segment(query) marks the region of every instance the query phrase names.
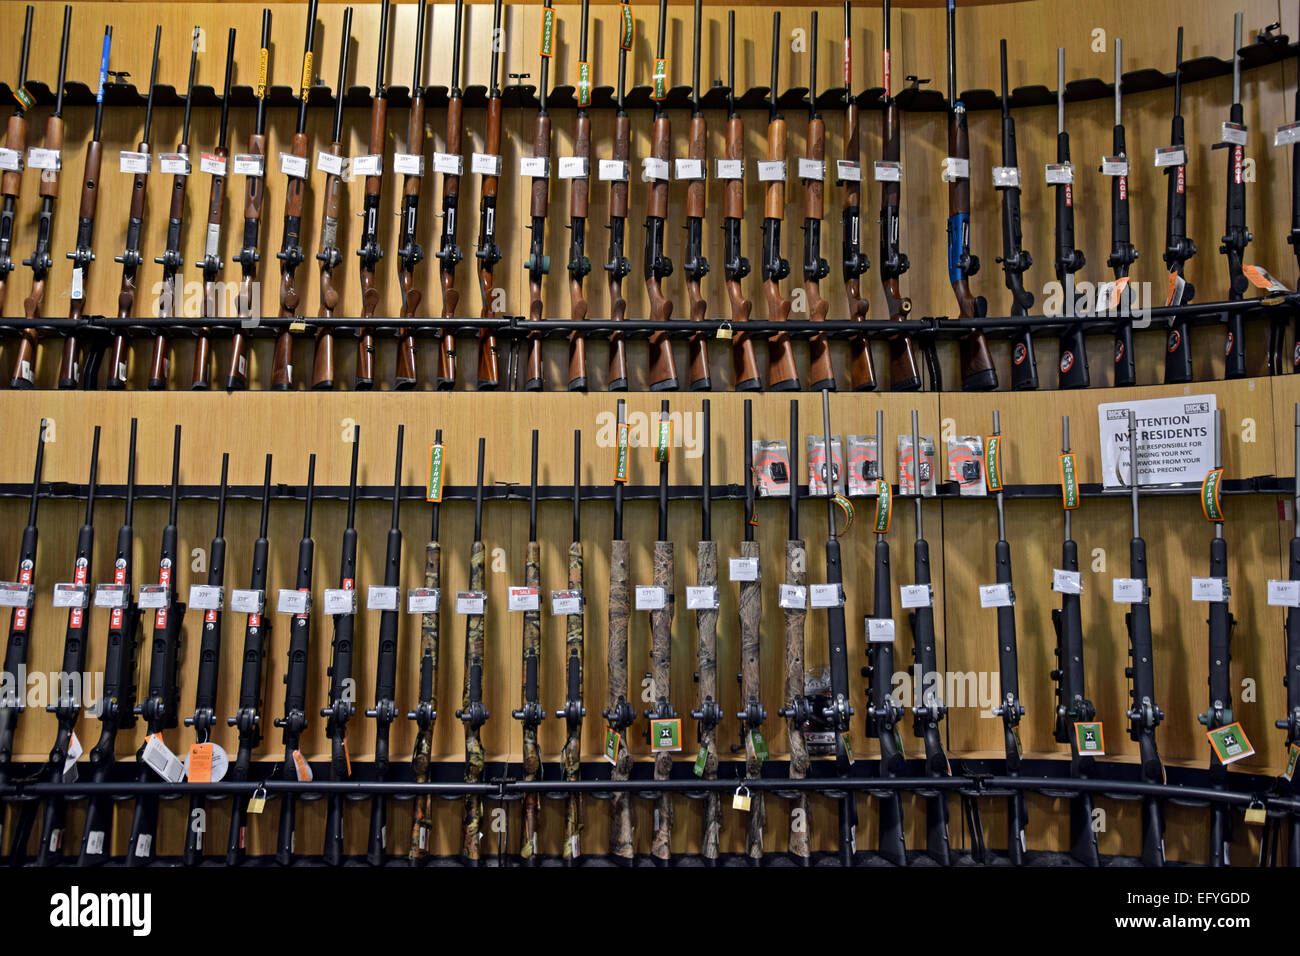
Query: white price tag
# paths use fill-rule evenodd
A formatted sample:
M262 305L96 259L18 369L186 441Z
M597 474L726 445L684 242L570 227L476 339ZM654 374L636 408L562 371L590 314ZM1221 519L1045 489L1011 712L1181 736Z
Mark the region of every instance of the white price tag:
M80 266L73 266L70 290L70 297L75 300L80 300L84 299L84 267Z
M900 585L900 606L904 609L924 608L933 606L933 587L929 584Z
M982 608L1009 607L1014 606L1014 593L1011 585L1006 583L979 586L980 603Z
M94 598L94 607L115 609L125 607L127 598L126 586L113 584L101 584L96 587Z
M1267 602L1269 606L1300 607L1300 580L1295 581L1287 580L1267 580Z
M798 177L805 180L824 181L826 165L824 160L819 160L800 156L797 161Z
M513 586L508 588L508 611L535 611L539 609L540 605L539 589L535 587Z
M289 177L306 179L308 175L308 163L307 158L285 153L280 153L280 167L283 174Z
M1082 593L1081 576L1079 572L1059 569L1053 569L1053 575L1052 590L1058 593L1076 595Z
M992 169L992 180L995 188L1002 188L1019 187L1020 183L1020 176L1018 167L1003 167L999 166Z
M424 176L424 154L393 153L393 173L417 177ZM462 158L458 155L439 154L435 153L435 170L460 176L462 169ZM445 165L439 163L440 156L447 161Z
M459 154L451 154L435 152L433 157L434 161L434 170L439 173L458 176L463 174L463 157ZM394 158L394 171L399 173L397 154ZM422 162L419 167L422 169Z
M668 161L655 157L644 157L642 161L642 174L643 182L660 181L668 181L670 177L670 166Z
M734 557L729 559L730 580L735 582L758 581L760 573L758 557Z
M369 154L353 157L351 163L352 175L356 177L365 176L381 176L383 171L382 155Z
M763 182L778 181L786 181L786 162L782 160L759 160L758 165L758 179Z
M23 168L23 162L22 155L19 151L7 148L0 147L0 170L14 172L21 172Z
M149 174L151 165L151 158L149 153L128 151L121 151L119 157L120 172L130 174Z
M1280 146L1290 145L1300 142L1300 121L1278 126L1275 132L1274 146Z
M659 586L635 586L635 610L660 610L666 606L666 594L665 589Z
M558 178L563 179L584 179L589 177L589 161L587 157L567 156L559 158L558 169Z
M700 159L686 158L677 158L674 164L675 168L674 173L676 180L699 180L705 178L704 161Z
M400 607L400 589L394 586L370 585L367 592L367 609L373 611L397 611Z
M355 615L357 608L357 592L351 588L330 588L324 590L323 599L323 609L325 614L329 616L346 615Z
M860 182L862 178L862 172L860 164L856 162L844 160L836 160L836 172L838 180L844 182Z
M744 178L744 161L740 159L715 159L715 178L721 180L739 180Z
M892 619L866 618L866 637L869 643L892 643L895 639L895 623Z
M1245 125L1228 122L1224 122L1221 127L1221 142L1244 146L1247 142L1247 128Z
M629 177L628 164L626 160L601 159L598 163L598 179L602 181L627 181Z
M1193 577L1191 581L1192 585L1192 600L1198 602L1222 603L1230 600L1230 589L1227 579L1211 577Z
M941 164L941 181L950 183L960 179L969 179L969 173L970 165L969 158L945 157Z
M283 614L293 614L300 615L309 614L311 607L311 596L309 591L293 589L279 589L277 600L277 612Z
M806 588L801 585L780 584L778 605L783 608L801 610L805 609L807 605L807 597Z
M258 589L233 589L231 593L231 612L251 614L261 614L264 608L265 600L265 591Z
M159 158L159 166L161 174L187 176L191 174L191 168L188 156L182 153L160 153Z
M27 165L34 169L57 171L61 169L61 151L35 147L30 147L28 151Z
M1065 185L1074 184L1073 169L1072 164L1046 164L1045 169L1045 180L1048 185Z
M321 150L317 152L316 165L316 169L328 175L341 175L344 161L343 156Z
M897 182L901 181L901 163L895 162L875 161L873 165L874 171L874 179L878 182Z
M1129 165L1127 159L1122 156L1116 156L1112 157L1103 157L1100 170L1102 174L1106 176L1128 176L1129 172Z
M812 608L830 608L842 606L843 602L843 594L841 584L814 584L808 586L809 603Z
M583 599L581 590L560 590L551 592L551 612L553 616L579 614L583 613Z
M165 609L169 604L168 585L149 585L143 584L138 587L137 604L142 609Z
M32 608L33 589L31 585L11 582L0 582L0 606L15 608Z
M436 588L414 588L407 591L407 612L411 614L437 614L440 606L440 590Z
M1186 164L1186 155L1184 146L1169 146L1156 148L1154 158L1154 166L1159 167L1179 166Z
M164 743L160 734L155 734L148 737L141 756L142 761L161 778L170 783L178 783L184 778L184 763L174 755Z
M500 155L473 153L471 159L471 172L478 175L489 176L499 176L502 168L502 160Z
M263 177L265 172L265 157L260 154L236 154L232 157L231 166L233 174L254 177Z
M549 157L519 157L519 177L549 178Z
M482 591L458 591L456 595L456 614L461 615L482 615L485 610L486 593Z
M58 608L86 608L88 601L87 586L73 583L58 583L54 586L52 606Z
M225 157L212 153L201 153L200 160L200 170L205 173L215 176L224 177L227 172L227 161Z
M212 610L221 611L223 602L223 587L212 585L196 585L190 586L189 599L189 607L196 610Z
M1147 598L1146 593L1145 583L1142 579L1130 578L1115 578L1112 582L1112 599L1114 603L1135 604L1146 603Z
M714 586L686 586L686 605L689 610L710 610L719 608L719 600L718 589Z

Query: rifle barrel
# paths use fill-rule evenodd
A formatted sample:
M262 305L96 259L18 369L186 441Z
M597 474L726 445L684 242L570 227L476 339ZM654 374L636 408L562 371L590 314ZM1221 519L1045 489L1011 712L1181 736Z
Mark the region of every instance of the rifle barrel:
M1062 450L1063 454L1068 454L1070 450L1069 415L1062 416ZM1072 520L1071 509L1063 509L1064 513L1064 536L1067 541L1072 537Z
M573 541L581 541L580 526L581 482L581 429L574 429L573 453L574 475L573 492Z
M770 103L769 120L774 121L778 115L777 101L778 97L777 86L779 79L780 20L781 16L779 10L774 13L773 21L772 54L770 89Z
M181 425L177 423L174 427L173 459L169 519L169 525L175 525L177 521L179 486L179 472L181 437Z
M339 63L338 80L335 91L336 96L333 122L331 143L341 142L344 103L346 96L346 78L351 31L353 8L345 8L342 32L342 42Z
M1183 27L1179 26L1177 34L1176 53L1176 61L1174 93L1174 113L1175 117L1181 115L1181 75L1183 40Z
M485 439L480 437L478 449L475 507L474 542L481 540L483 488L484 480Z
M753 541L754 489L753 485L752 434L752 400L746 399L744 404L743 449L745 465L744 469L745 489L744 516L745 525L744 530L744 541Z
M1004 497L1003 492L999 490L996 497L998 528L998 541L1005 541L1005 526ZM993 436L1000 436L1000 414L998 410L993 410ZM919 488L919 467L915 467L916 479ZM914 460L917 455L914 449Z
M1058 135L1065 133L1065 50L1061 46L1058 50L1057 62L1058 84L1057 104L1058 108Z
M259 538L266 539L268 532L269 504L272 462L272 453L267 453L265 461L264 482L261 503L261 510Z
M394 474L391 529L399 530L399 523L401 492L402 464L404 449L404 424L399 424L397 439Z
M235 28L231 27L228 32L228 42L224 83L221 109L218 147L222 150L226 150L228 143L228 125L230 102L230 89L233 77L233 62L236 34Z
M1138 498L1138 464L1135 415L1131 409L1128 414L1129 434L1130 469L1131 499L1133 534L1133 538L1140 538Z
M30 43L33 23L34 7L29 4L26 8L24 32L21 52L18 83L18 89L22 88L26 82L30 50ZM19 112L25 112L20 105Z
M957 99L955 59L955 0L948 0L947 7L947 29L946 33L947 53L947 95L950 110ZM846 1L846 29L848 24L848 5Z
M832 482L830 457L831 451L831 437L829 403L829 391L824 389L822 393L823 403L824 444L823 458L827 496L828 541L834 543L837 539L834 515L834 506L833 497L830 492Z
M376 76L373 97L382 97L384 93L384 80L387 55L388 31L390 0L383 0L381 11L379 40L377 53ZM421 15L420 19L422 28L424 18Z
M265 132L266 109L266 75L260 71L266 64L266 58L269 54L271 27L271 9L264 9L262 13L261 38L259 52L259 72L258 83L255 87L256 112L255 123L256 135L261 135Z
M45 437L47 419L41 418L39 428L38 443L35 461L33 482L29 508L29 514L28 525L35 525L36 521L40 482L42 474Z
M702 406L703 430L703 448L701 473L702 489L701 518L701 540L712 540L711 519L711 404L709 399L704 399ZM750 402L746 401L747 410ZM746 448L750 447L747 443Z
M1122 39L1116 38L1114 44L1114 125L1119 127L1122 123L1122 77L1121 73L1122 53Z
M56 117L61 117L62 113L66 81L66 72L68 48L70 36L72 9L71 5L65 5L64 17L60 48L60 54L58 74L58 87L56 93L56 105L52 115Z
M799 437L799 408L797 400L790 400L790 442L788 450L789 464L788 472L790 492L789 507L789 538L793 541L799 539L798 524L798 508L799 470L796 465L798 459Z
M921 458L921 447L919 439L919 418L918 411L914 409L911 413L911 431L914 466L914 478L916 530L915 540L919 541L923 540L922 513L922 492L920 462ZM878 470L883 478L883 449L880 442L882 425L878 417L877 443ZM884 412L878 412L878 416L882 416Z
M460 58L461 54L461 37L463 0L456 0L454 22L451 81L451 93L459 93Z
M347 528L354 528L358 469L360 426L356 425L353 432L348 503Z
M302 66L302 74L299 81L300 87L300 97L296 133L301 134L305 133L310 85L313 81L314 72L313 55L315 26L316 28L318 0L310 0L307 16L307 23Z
M1241 100L1241 60L1238 53L1242 45L1242 35L1243 15L1240 11L1234 14L1233 55L1233 105L1240 104Z
M305 506L303 539L311 539L311 525L315 492L314 479L316 460L316 456L313 452L309 458L309 472L307 482L307 492Z
M533 429L531 437L531 473L529 511L529 541L534 543L537 539L537 500L538 478L538 457L539 429Z
M623 532L623 482L615 480L613 489L614 499L613 540L622 540ZM617 411L616 420L617 426L624 426L626 422L626 408L624 399L618 399L617 404ZM616 433L616 444L619 439Z
M155 37L149 85L146 100L146 108L142 140L145 144L149 142L154 102L154 90L157 84L157 77L161 36L162 27L158 25L155 30Z
M431 524L431 535L430 540L435 542L439 541L440 511L440 502L433 502ZM442 445L443 433L442 429L437 429L435 435L435 444Z
M423 91L422 82L424 70L425 24L426 17L425 13L426 5L425 0L421 0L418 10L416 40L413 74L411 89L413 94L418 90Z
M692 103L694 112L700 112L701 33L702 5L700 0L696 0L694 7L693 71L693 98ZM814 38L813 48L815 52L815 39ZM814 25L816 16L814 12Z
M97 482L98 459L101 431L101 427L97 425L94 429L89 479L86 500L85 525L92 525L94 509L95 493ZM1298 410L1297 419L1300 423L1300 410Z
M221 481L219 490L218 507L215 538L221 540L224 536L224 525L227 499L228 479L229 453L223 453Z
M201 31L199 27L195 27L192 39L190 68L187 85L181 143L183 148L188 145L192 114L192 95L197 66L197 60L200 43Z
M135 492L135 476L136 458L135 454L138 422L137 418L132 418L131 425L128 465L128 474L124 524L128 526L132 525L133 511Z
M659 506L658 541L668 541L667 531L668 495L668 463L666 454L664 460L660 461L659 476L659 487L658 500ZM661 421L668 418L669 412L669 401L665 398L661 403Z

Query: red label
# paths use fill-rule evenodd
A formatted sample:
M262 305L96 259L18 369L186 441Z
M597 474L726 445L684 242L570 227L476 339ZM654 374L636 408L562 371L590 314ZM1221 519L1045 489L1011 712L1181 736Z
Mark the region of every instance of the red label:
M309 614L296 614L294 618L305 620L309 618ZM310 595L310 588L298 588L299 592L304 592Z
M1243 147L1237 144L1234 148L1234 184L1241 184L1243 180L1242 176L1243 166Z
M208 609L205 613L205 623L216 623L218 612L214 609Z
M257 613L251 613L248 618L248 626L251 628L255 628L260 627L261 615Z
M79 560L74 577L74 583L83 586L87 583L88 571L86 564ZM84 608L70 608L69 627L78 628L82 626L84 612Z
M13 621L13 627L15 630L26 631L28 623L28 609L24 607L15 609ZM19 583L30 585L33 579L33 573L31 568L25 566L20 570L19 579Z
M1119 196L1120 200L1125 200L1127 197L1127 177L1121 176L1119 179Z
M1185 166L1179 165L1176 170L1176 190L1179 195L1184 194L1185 190Z
M168 612L166 607L156 609L155 616L155 628L166 628ZM171 577L171 567L170 565L160 567L159 576L159 584L169 588Z
M342 590L354 590L354 579L343 579L342 586Z
M1065 202L1067 207L1072 207L1072 185L1067 183L1064 187Z
M109 625L114 629L119 629L123 626L124 612L123 607L113 608ZM124 561L115 567L114 580L114 585L121 585L125 584L126 578L126 567Z

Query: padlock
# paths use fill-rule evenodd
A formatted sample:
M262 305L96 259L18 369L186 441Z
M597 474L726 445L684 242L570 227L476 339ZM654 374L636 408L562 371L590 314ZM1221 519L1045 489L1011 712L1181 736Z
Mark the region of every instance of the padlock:
M751 799L749 789L743 785L738 787L733 795L732 808L738 810L746 812L750 811Z
M259 785L250 799L248 803L247 810L248 814L259 814L263 811L266 801L267 793L264 787Z
M1252 800L1245 812L1245 820L1247 824L1256 825L1262 825L1266 823L1267 818L1267 814L1265 806L1262 801Z
M733 336L733 331L730 322L725 321L715 330L715 338L719 340L731 340Z

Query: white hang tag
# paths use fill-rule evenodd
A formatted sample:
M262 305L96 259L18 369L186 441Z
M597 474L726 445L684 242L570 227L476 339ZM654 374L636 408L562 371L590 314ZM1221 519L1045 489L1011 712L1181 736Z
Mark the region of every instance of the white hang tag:
M681 180L700 180L705 178L704 161L696 158L677 158L674 163L674 178Z
M124 150L119 153L119 164L120 172L130 174L149 174L151 166L151 157L149 153L129 151Z
M70 583L56 583L53 592L52 606L58 608L64 608L85 609L88 604L88 590L85 585Z
M716 586L686 586L686 604L688 610L713 610L719 607L719 594Z
M308 175L308 163L307 158L285 153L280 153L280 162L281 172L288 177L306 179Z
M209 741L203 745L211 747L211 768L209 782L215 783L223 780L228 770L230 761L228 753L219 744ZM189 778L191 751L187 751L184 760L184 770L186 778Z
M1053 569L1053 575L1052 590L1056 593L1077 595L1082 593L1081 576L1079 572L1059 569Z
M154 609L165 609L169 603L168 586L159 584L142 584L138 587L137 598L137 605L141 610Z
M731 582L739 582L758 581L760 576L759 561L758 557L734 557L729 559L729 574Z
M54 171L61 170L61 151L37 147L30 147L28 151L27 164L30 168Z
M456 595L456 614L461 615L482 615L485 609L486 593L482 591L458 591Z
M598 180L603 181L627 181L629 177L629 168L626 160L602 159L598 163Z
M662 610L666 605L666 593L664 587L653 586L635 586L635 610Z
M309 591L293 589L279 589L277 600L277 613L301 615L310 613L311 597Z
M84 267L80 266L73 266L70 289L70 297L74 300L82 300L85 298L84 291Z
M759 160L758 165L758 178L760 182L786 181L786 160Z
M858 162L843 160L836 160L836 169L837 179L842 182L860 182L862 178L862 169Z
M226 176L227 170L227 162L226 158L214 153L201 153L200 158L200 170L205 173L214 176L222 177Z
M518 611L525 612L538 610L540 606L540 598L539 589L535 587L513 586L508 588L508 598L507 611Z
M1000 166L992 168L992 180L994 188L1008 188L1020 186L1020 173L1018 167L1005 167Z
M463 157L459 154L453 154L434 152L434 172L450 175L459 176L463 174ZM401 172L406 171L398 168L397 156L407 154L394 154L394 172ZM419 167L422 172L422 162Z
M341 155L337 155L320 149L317 154L316 163L316 167L317 171L330 175L337 176L342 174L344 159Z
M644 157L642 161L642 174L643 182L660 181L668 181L670 177L670 166L669 161L655 157Z
M371 611L398 611L400 607L400 590L397 586L369 585L367 592L367 609Z
M1126 157L1120 156L1103 157L1100 170L1101 174L1107 176L1118 176L1125 177L1129 175L1129 165Z
M962 179L969 179L970 162L969 158L945 157L941 164L941 181L950 183Z
M0 582L0 607L23 608L31 608L33 604L33 587L29 584L10 582Z
M423 176L425 165L423 154L394 153L392 166L395 174L418 177ZM435 153L435 170L460 176L462 168L462 161L459 155L453 156ZM447 161L445 167L438 162L440 157Z
M74 731L71 735L63 768L63 782L75 782L78 777L76 762L83 752L83 747Z
M1267 602L1269 606L1300 607L1300 580L1293 581L1289 580L1267 580Z
M804 610L807 605L807 596L806 587L801 585L779 584L779 598L778 603L781 608L796 610Z
M868 643L892 643L895 639L895 623L892 619L884 618L866 618L866 634Z
M94 597L94 607L101 608L118 609L126 606L127 594L125 586L114 584L101 584L96 587Z
M263 177L265 173L265 156L260 154L235 154L231 161L231 168L234 175L239 175L255 177Z
M1114 578L1112 582L1112 599L1114 603L1137 604L1146 603L1147 598L1145 584L1142 579L1132 578Z
M499 176L502 168L502 160L500 155L477 153L473 153L471 159L471 172L478 175L489 176Z
M1006 583L979 586L980 603L982 608L1009 607L1014 606L1014 595L1011 585Z
M543 156L519 157L519 176L545 179L549 177L549 158Z
M383 172L383 155L366 154L354 157L351 162L352 175L356 177L367 176L381 176Z
M744 176L744 161L740 159L724 159L720 158L715 160L715 178L721 180L742 180Z
M1248 131L1245 125L1228 122L1224 122L1221 127L1221 141L1225 143L1244 146L1247 142L1247 137Z
M414 614L431 614L438 613L440 605L440 589L434 588L412 588L407 591L407 613Z
M929 584L900 585L900 606L904 609L927 608L933 606L933 587Z
M1046 164L1045 169L1045 180L1048 185L1069 185L1074 183L1073 166L1068 163L1063 164Z
M196 585L190 587L188 604L190 608L197 610L212 610L221 611L223 603L223 587L216 585Z
M809 604L813 608L831 608L843 606L843 591L840 584L813 584L808 586Z
M1208 577L1192 577L1192 601L1199 602L1221 603L1230 600L1230 588L1226 578Z
M233 589L230 596L232 613L261 614L265 603L265 591L258 589Z
M873 164L875 182L901 182L901 163L888 161L875 161Z
M582 614L583 610L582 591L574 589L551 591L551 612L553 616Z
M797 163L798 175L800 179L818 181L824 181L826 165L825 161L806 157L799 157Z
M160 734L154 734L148 737L140 759L162 779L170 783L178 783L183 779L185 771L183 763L164 743Z
M1154 166L1159 167L1181 166L1186 164L1186 154L1184 146L1169 146L1156 148L1154 158Z
M567 156L559 158L558 167L558 178L563 179L584 179L589 178L589 159L584 156Z
M357 592L351 588L331 588L325 590L323 596L323 609L325 614L329 616L346 615L355 615L357 608Z

